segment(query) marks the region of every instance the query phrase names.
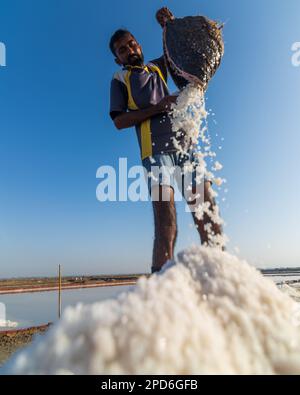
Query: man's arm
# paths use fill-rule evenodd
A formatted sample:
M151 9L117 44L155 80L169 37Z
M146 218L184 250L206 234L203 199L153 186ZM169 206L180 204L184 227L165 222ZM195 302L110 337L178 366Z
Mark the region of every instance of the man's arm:
M164 8L159 9L156 14L156 19L162 28L164 28L167 22L175 19L174 15L172 13L167 7L162 7ZM153 63L157 64L160 69L161 70L166 81L168 76L168 71L164 55L160 56L162 57L152 60L152 64Z
M172 104L176 102L178 96L174 95L171 95L164 98L157 104L145 109L127 112L122 113L114 118L114 124L118 130L129 128L138 124L139 124L156 115L170 111Z

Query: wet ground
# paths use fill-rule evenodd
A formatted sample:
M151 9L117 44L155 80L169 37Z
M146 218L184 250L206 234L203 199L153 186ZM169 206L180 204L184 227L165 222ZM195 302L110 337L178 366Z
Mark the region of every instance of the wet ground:
M34 327L22 330L14 330L10 331L0 332L0 366L14 353L18 350L30 344L34 336L38 335L42 335L49 329L50 325L45 325L38 327Z

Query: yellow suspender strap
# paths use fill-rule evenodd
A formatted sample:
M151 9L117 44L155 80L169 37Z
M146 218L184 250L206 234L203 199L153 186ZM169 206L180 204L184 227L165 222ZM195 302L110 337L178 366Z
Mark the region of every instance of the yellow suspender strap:
M159 67L153 64L152 64L148 66L150 67L149 68L153 71L159 72L158 73L160 77L164 83L167 88L167 84L163 75Z
M150 156L152 156L152 148L151 127L151 120L149 119L143 122L142 122L140 127L141 129L141 144L142 156L142 160ZM128 96L128 109L131 110L138 110L138 108L133 98L131 88L130 82L131 70L128 70L125 76L125 83L127 88Z
M128 95L128 109L131 110L138 110L138 108L132 96L131 87L130 82L131 70L128 70L124 78L127 89Z
M141 136L142 156L142 160L150 156L152 156L152 146L151 127L151 121L152 120L148 119L142 123L141 126Z

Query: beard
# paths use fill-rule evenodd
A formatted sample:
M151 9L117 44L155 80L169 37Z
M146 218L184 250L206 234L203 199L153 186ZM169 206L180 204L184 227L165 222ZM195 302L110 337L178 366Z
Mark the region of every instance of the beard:
M139 54L136 54L129 56L127 65L134 66L142 66L144 62L144 56L142 52L139 56Z

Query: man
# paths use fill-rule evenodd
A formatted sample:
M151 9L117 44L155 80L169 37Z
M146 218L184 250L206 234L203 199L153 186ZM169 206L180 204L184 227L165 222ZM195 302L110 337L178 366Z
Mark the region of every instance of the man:
M183 157L178 154L168 113L172 104L176 102L177 97L169 94L167 83L167 69L164 56L152 61L145 65L141 46L132 34L125 30L117 30L111 38L110 43L110 48L115 58L115 62L122 67L121 71L114 74L111 84L110 116L118 130L129 128L135 126L141 153L143 166L150 172L153 163L162 169L177 166L181 167L194 160L191 143L184 132L177 138L177 144L183 147L185 152L191 153ZM166 261L173 258L177 232L176 210L174 199L174 177L170 177L170 183L160 180L156 192L160 198L156 201L152 201L154 217L155 230L152 265L152 273L159 271ZM210 227L215 235L220 235L222 231L220 226L214 223L206 213L201 221L192 213L202 244L209 244L208 228ZM157 12L156 19L163 28L167 21L174 19L173 14L165 7ZM211 193L211 182L204 182L204 200L210 203L212 208L216 206ZM194 176L192 189L195 194L196 188ZM168 201L163 200L163 196L169 196ZM188 201L188 205L196 203ZM150 187L149 193L153 193Z

